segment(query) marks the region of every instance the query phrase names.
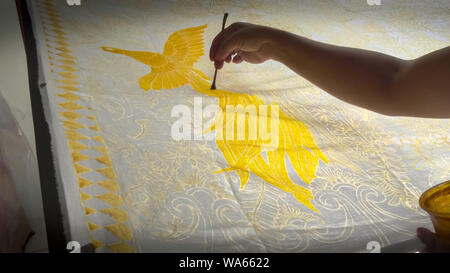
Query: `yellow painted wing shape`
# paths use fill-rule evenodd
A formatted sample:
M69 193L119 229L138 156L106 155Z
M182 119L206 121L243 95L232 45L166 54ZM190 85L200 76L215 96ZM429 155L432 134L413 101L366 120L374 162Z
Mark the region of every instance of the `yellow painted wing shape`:
M177 31L170 35L164 46L163 54L141 51L132 51L107 47L102 47L103 50L109 52L117 54L121 54L132 58L151 67L150 73L142 77L138 81L139 85L142 89L147 91L151 89L154 90L177 88L188 84L189 75L193 69L193 65L203 54L204 45L202 35L207 25L189 28Z
M217 172L236 171L241 181L241 189L245 186L248 181L251 172L278 188L293 195L298 201L316 212L311 202L313 196L310 191L294 183L288 175L286 167L286 154L299 177L308 185L314 177L320 160L327 163L327 159L316 145L310 132L304 123L291 118L280 111L279 116L279 145L275 150L267 151L267 163L262 156L268 141L263 141L258 134L258 138L250 141L247 127L246 137L242 140L230 140L218 138L219 133L225 136L228 126L234 126L234 135L237 136L237 127L233 123L227 124L225 120L220 132L213 125L203 133L216 130L216 143L230 166ZM239 106L253 105L258 109L260 105L266 105L259 97L235 93L224 90L210 90L210 79L200 71L193 68L193 64L203 55L203 47L202 34L206 25L197 27L189 28L178 31L169 36L164 48L163 54L135 51L130 51L112 48L102 48L106 51L128 56L150 66L152 71L147 75L139 79L139 86L144 90L155 89L153 90L176 88L189 83L194 90L205 95L218 98L220 107L225 114L226 105ZM215 119L221 119L221 111L219 111ZM250 118L246 116L244 121L248 124ZM259 109L257 113L258 123L260 118ZM268 113L275 104L270 104Z
M187 66L191 68L196 61L204 54L203 35L204 30L207 26L206 24L201 26L189 28L184 29L177 31L170 35L164 46L163 55L167 57L172 58L178 64L182 64Z
M241 181L241 189L245 186L248 181L251 172L260 177L265 181L286 192L290 193L300 202L312 210L317 211L311 202L313 196L310 191L294 183L287 173L286 162L286 153L298 176L308 185L314 177L320 161L328 162L326 158L316 145L310 132L305 124L289 117L280 110L279 115L279 144L277 148L271 151L267 151L267 163L262 156L267 141L262 140L259 134L256 140L249 140L249 130L246 126L246 138L242 140L229 140L225 137L228 126L234 126L234 136L237 137L237 125L223 121L222 132L222 138L218 138L217 128L213 125L203 133L216 130L216 143L230 167L224 169L217 172L236 171ZM210 90L210 83L203 74L193 73L190 82L191 87L198 92L210 96L217 97L219 101L219 106L222 110L215 116L219 121L225 111L227 105L241 106L254 105L258 109L264 102L259 97L230 92L225 90ZM268 108L268 121L270 125L270 108L276 104L270 104ZM245 116L245 122L249 125L249 117ZM257 123L261 117L258 110Z

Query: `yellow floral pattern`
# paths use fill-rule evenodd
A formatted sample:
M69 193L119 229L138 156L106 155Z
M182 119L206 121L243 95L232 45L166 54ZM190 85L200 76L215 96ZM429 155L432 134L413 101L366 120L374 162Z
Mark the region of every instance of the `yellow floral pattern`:
M203 33L206 47L220 30L223 13L229 12L229 22L244 21L273 26L327 43L374 50L408 59L420 56L449 45L450 2L445 0L383 0L382 6L370 6L364 1L280 1L275 4L269 1L183 1L97 0L84 3L81 8L67 6L66 1L53 1L52 14L57 14L76 63L78 88L77 95L91 110L108 153L121 198L125 205L120 207L127 214L135 250L139 252L221 252L225 251L278 252L318 252L367 251L366 246L369 241L377 241L383 246L413 238L418 226L432 227L428 217L418 206L418 199L421 193L433 185L450 179L450 121L442 120L386 117L339 101L277 63L270 61L260 65L226 65L218 75L217 86L224 90L246 93L250 102L256 97L266 104L278 105L286 116L305 125L328 163L318 155L314 178L309 185L299 178L291 156L285 156L287 174L294 183L310 191L314 199L309 201L318 213L303 205L288 191L280 190L252 169L244 189L240 190L243 181L236 171L216 172L233 165L225 156L217 141L172 141L169 129L174 120L170 114L174 105L183 104L191 107L208 81L200 76L195 78L193 87L191 78L182 78L169 90L163 87L165 74L156 74L162 81L149 84L144 75L152 75L149 66L134 59L99 50L103 46L146 52L160 52L163 57L168 36L182 29L208 24ZM197 55L193 50L191 59L197 69L207 75L213 75L214 67L206 56ZM221 102L218 94L202 96L205 104ZM96 222L101 213L88 215L90 222ZM83 165L91 169L97 165L88 159ZM102 228L91 233L97 236L109 232ZM40 43L45 43L45 37L36 37ZM158 57L161 65L168 60ZM83 118L78 123L90 125ZM141 89L154 89L149 93Z
M215 124L219 123L221 127L216 135L216 142L230 166L220 171L236 171L240 178L242 189L246 185L252 172L271 184L293 195L300 202L312 210L317 211L309 200L314 198L310 191L294 183L289 176L286 169L285 155L287 154L296 172L305 183L309 184L314 177L320 159L327 163L327 160L315 143L308 129L302 122L293 120L282 112L276 117L270 116L273 105L269 105L267 112L263 114L267 117L266 124L273 124L272 119L277 119L279 130L278 143L277 148L267 152L267 163L262 155L264 148L271 145L269 138L265 139L263 135L257 134L255 138L251 138L250 129L251 123L260 124L263 113L260 113L260 106L265 104L260 98L243 93L235 93L224 90L210 90L211 84L207 76L192 66L203 53L203 38L201 34L206 25L176 31L171 35L165 45L163 54L148 52L123 50L107 47L101 47L106 51L131 57L151 67L151 73L139 80L140 87L147 91L151 88L156 90L176 88L189 83L192 88L199 93L218 98L221 111L215 117L221 120L214 123L207 132L216 130ZM224 114L228 106L241 107L253 106L255 110L255 118L253 119L244 112L237 112L237 118L230 118ZM238 130L237 121L241 117L246 130L242 140L237 139ZM234 131L234 139L226 138L227 130Z

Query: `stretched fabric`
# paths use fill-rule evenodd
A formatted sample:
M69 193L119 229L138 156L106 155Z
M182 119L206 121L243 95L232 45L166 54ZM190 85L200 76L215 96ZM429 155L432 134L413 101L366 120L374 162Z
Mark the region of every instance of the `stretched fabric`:
M244 21L272 26L327 43L374 50L409 59L449 45L450 37L448 29L450 4L446 1L384 1L382 6L372 6L363 1L279 1L276 5L270 1L82 1L80 6L57 0L39 0L30 2L46 88L46 117L51 127L55 155L72 239L92 243L98 252L364 252L371 240L385 246L413 238L417 226L431 227L428 216L418 207L418 198L425 189L450 178L449 120L386 117L345 103L329 95L278 63L227 65L218 73L217 90L210 90L214 68L207 55L212 38L220 31L223 13L229 12L229 22ZM231 105L236 111L235 118L228 120L226 111ZM247 125L242 133L237 125Z

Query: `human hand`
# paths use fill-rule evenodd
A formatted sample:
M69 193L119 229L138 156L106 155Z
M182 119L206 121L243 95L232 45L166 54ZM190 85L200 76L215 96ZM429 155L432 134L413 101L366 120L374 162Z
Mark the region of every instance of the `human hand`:
M450 240L442 237L425 228L418 228L417 231L417 235L420 239L426 246L426 248L423 252L440 253L444 252L446 253L450 252Z
M223 66L224 62L228 62L240 63L244 61L255 64L264 62L273 57L274 51L272 40L278 30L263 26L247 23L237 22L226 28L214 38L210 50L210 60L215 62L215 67L220 70Z

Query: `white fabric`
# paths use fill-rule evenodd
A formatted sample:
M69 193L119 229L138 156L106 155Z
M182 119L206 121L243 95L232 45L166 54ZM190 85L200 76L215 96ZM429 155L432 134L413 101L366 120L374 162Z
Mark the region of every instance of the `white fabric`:
M307 187L314 195L313 203L319 213L311 211L288 194L253 174L243 190L238 178L235 172L213 173L229 167L215 141L174 141L171 137L171 108L180 104L193 108L194 97L202 97L204 104L217 103L217 99L198 94L189 85L175 89L144 92L138 85L138 79L149 72L147 66L128 57L102 51L101 46L161 53L170 34L180 29L208 24L204 35L205 55L193 66L211 78L215 70L208 57L209 44L220 30L223 12L229 12L229 22L244 21L273 26L324 42L379 51L403 58L414 58L449 45L450 37L450 1L393 1L383 0L381 6L371 6L362 1L194 1L123 1L82 1L82 5L69 7L64 1L53 1L67 35L72 53L76 58L81 90L77 93L95 114L111 158L133 235L132 245L139 252L365 252L368 242L375 241L384 246L414 238L418 226L432 227L428 217L418 206L418 198L422 192L433 185L450 179L450 120L438 120L386 117L339 101L277 63L270 61L261 65L227 65L219 72L217 86L228 91L257 95L267 103L276 102L287 115L306 124L312 134L317 145L329 160L328 164L321 162L312 183ZM56 103L50 94L47 116L56 144L54 149L68 210L71 226L80 225L80 204L70 155L56 109ZM36 31L41 59L46 72L49 66L42 31ZM53 94L56 85L50 73L44 73L48 93ZM289 164L288 171L295 181L302 183ZM39 18L34 11L34 23L38 24ZM89 217L89 221L108 222ZM110 237L92 233L106 240Z

